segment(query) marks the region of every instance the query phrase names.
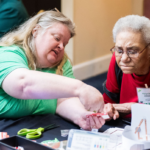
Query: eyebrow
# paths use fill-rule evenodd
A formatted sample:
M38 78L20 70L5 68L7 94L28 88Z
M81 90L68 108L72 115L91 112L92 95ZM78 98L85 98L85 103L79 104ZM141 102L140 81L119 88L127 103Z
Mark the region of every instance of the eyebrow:
M130 49L134 48L139 49L139 47L137 46L130 46L125 49ZM114 46L122 49L123 49L122 46Z

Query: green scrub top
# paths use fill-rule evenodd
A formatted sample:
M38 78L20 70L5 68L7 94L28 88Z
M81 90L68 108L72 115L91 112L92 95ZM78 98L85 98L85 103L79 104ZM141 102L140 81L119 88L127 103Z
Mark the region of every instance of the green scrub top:
M27 58L23 50L19 47L15 45L7 47L0 47L0 118L17 118L29 115L37 115L46 114L50 113L55 114L57 105L57 99L44 100L38 99L32 99L28 100L20 99L15 98L7 94L2 88L2 83L6 76L14 70L20 68L24 68L29 69L28 64ZM69 60L67 60L63 67L63 76L74 78L72 67ZM56 67L54 68L46 68L39 71L50 73L56 74Z

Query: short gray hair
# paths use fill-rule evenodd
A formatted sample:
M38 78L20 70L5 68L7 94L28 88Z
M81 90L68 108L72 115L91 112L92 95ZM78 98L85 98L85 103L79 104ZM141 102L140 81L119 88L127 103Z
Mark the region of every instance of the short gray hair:
M144 39L144 40L147 44L150 43L150 20L147 18L143 16L133 15L130 15L123 17L118 20L115 25L113 29L113 39L115 43L116 41L116 37L119 32L124 31L129 31L127 30L131 31L136 32L141 32Z

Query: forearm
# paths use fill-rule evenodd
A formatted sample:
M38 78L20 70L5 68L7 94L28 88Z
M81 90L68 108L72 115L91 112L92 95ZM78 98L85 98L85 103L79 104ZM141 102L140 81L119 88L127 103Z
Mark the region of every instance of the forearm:
M5 91L5 92L14 97L21 99L47 99L60 98L75 97L79 97L79 92L80 88L85 84L80 81L75 79L73 79L69 78L53 74L40 72L38 71L32 71L25 69L16 69L5 78L3 82L3 88Z
M131 105L135 103L133 101L132 103L128 103L118 104L113 104L113 106L118 112L123 113L131 113Z
M105 120L103 118L94 116L86 117L92 114L94 113L86 110L85 109L84 107L78 98L74 97L74 98L63 99L59 99L57 104L57 108L56 113L61 116L68 120L69 120L81 127L83 129L87 130L91 130L92 127L93 129L93 127L98 129L102 127L101 126L105 123Z
M86 113L87 112L82 104L78 98L74 97L66 99L58 99L56 113L66 119L73 122L74 123L79 125L78 122L79 124L79 120L78 120L82 114Z

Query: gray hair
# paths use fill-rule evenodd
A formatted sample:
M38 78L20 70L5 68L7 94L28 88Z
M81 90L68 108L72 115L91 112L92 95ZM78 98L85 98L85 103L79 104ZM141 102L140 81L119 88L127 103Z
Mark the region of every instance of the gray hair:
M142 36L143 36L144 40L147 44L150 43L150 20L147 18L143 16L133 15L129 15L124 17L123 17L118 20L115 25L113 29L113 39L115 43L116 41L116 37L119 32L124 31L129 31L127 30L131 31L136 32L141 32Z

